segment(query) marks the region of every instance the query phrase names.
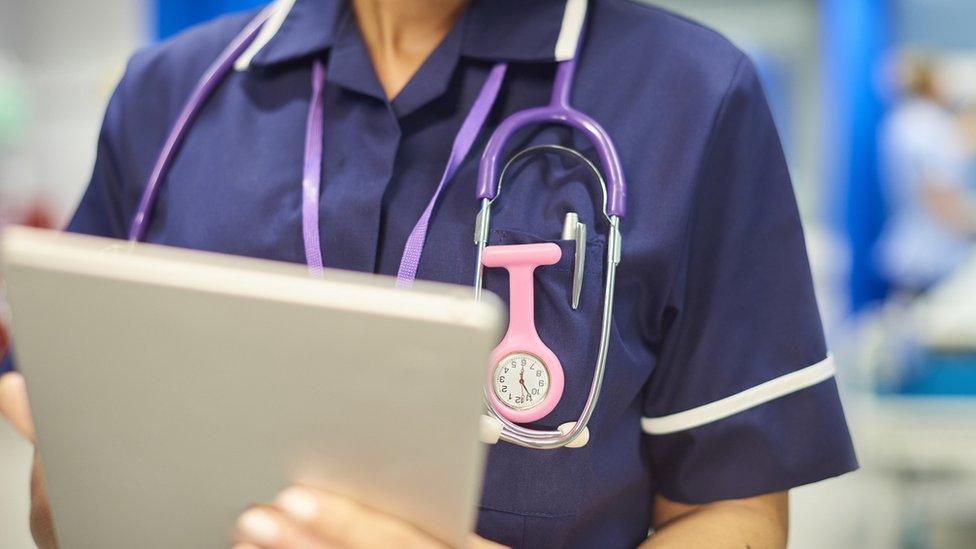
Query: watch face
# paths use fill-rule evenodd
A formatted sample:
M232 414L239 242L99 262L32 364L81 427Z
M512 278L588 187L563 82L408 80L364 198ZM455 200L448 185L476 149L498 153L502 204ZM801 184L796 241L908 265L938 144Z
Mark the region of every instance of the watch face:
M528 410L542 403L549 391L550 383L549 372L543 361L533 354L525 353L514 353L507 356L496 364L492 377L493 390L497 399L506 406L514 410L521 411Z

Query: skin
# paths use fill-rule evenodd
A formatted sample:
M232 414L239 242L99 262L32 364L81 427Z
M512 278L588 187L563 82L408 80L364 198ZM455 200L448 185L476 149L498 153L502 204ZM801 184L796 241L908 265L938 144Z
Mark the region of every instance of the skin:
M399 547L420 549L445 547L442 543L403 521L374 511L341 496L300 486L293 486L282 492L272 503L252 506L238 518L233 546L237 549L297 549ZM785 548L788 531L788 497L786 491L749 498L694 505L673 501L656 494L652 522L655 532L641 546L648 548ZM445 36L467 4L467 0L353 0L352 4L378 78L388 98L394 98ZM0 410L27 440L34 441L34 432L23 379L16 373L0 376ZM36 452L32 478L32 531L39 548L44 549L57 547L40 461ZM501 546L472 534L469 545L475 549L497 548Z
M968 195L954 186L945 186L933 181L923 185L920 193L923 203L935 220L946 230L963 238L971 238L976 236L976 205Z
M0 414L27 440L33 444L36 442L35 431L30 410L24 379L19 373L8 373L0 376ZM30 518L32 534L39 549L57 548L57 543L55 537L48 498L44 481L43 470L38 453L35 449L30 485L31 493L31 509Z
M468 3L468 0L352 0L352 6L375 71L388 99L393 100L448 33Z
M659 494L655 496L652 525L656 532L639 547L649 549L671 549L740 548L763 549L785 548L787 544L789 523L788 492L784 491L743 499L719 501L701 505L691 505L672 501Z
M289 547L304 549L398 547L421 549L445 548L443 544L407 524L371 510L343 497L294 485L280 494L272 504L254 506L241 515L237 523L234 549L279 549ZM649 549L746 548L761 549L786 547L788 528L788 499L786 491L747 499L722 501L704 505L690 505L673 502L661 496L656 496L653 523L656 532L640 546ZM475 549L497 548L501 546L472 534L468 545Z

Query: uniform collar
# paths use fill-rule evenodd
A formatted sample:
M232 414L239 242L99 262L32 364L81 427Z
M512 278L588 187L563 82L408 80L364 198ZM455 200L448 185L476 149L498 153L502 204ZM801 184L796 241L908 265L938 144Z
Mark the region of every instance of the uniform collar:
M567 12L567 6L580 2L572 0L474 0L457 24L464 25L460 53L471 58L494 61L546 62L556 59L557 44L566 40L560 38ZM280 12L276 22L274 17L267 23L278 27L268 30L255 46L250 64L256 66L269 66L317 55L332 47L336 42L349 7L345 0L277 0L275 8Z
M492 61L511 61L540 62L553 61L567 6L567 0L474 0L468 9L462 54L469 57Z
M344 0L277 0L271 9L276 10L265 26L273 26L264 37L259 36L257 42L251 46L257 50L250 62L254 66L270 66L316 55L328 49L334 44L345 12L348 8Z

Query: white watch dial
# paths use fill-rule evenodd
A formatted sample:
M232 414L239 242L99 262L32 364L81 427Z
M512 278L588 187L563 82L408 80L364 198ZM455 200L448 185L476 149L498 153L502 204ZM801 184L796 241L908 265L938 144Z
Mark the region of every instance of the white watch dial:
M501 360L495 367L492 378L492 383L495 396L501 403L514 410L522 411L530 409L541 403L548 393L550 384L549 371L540 358L528 353L512 353Z

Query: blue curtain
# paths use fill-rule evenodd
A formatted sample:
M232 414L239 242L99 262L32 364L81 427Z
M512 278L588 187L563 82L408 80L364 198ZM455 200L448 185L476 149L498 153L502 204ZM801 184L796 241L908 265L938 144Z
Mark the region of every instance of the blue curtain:
M887 2L883 0L825 0L821 5L822 50L824 86L824 150L831 163L825 170L833 187L833 210L841 214L832 221L848 239L851 259L849 282L850 312L856 312L886 296L887 286L874 263L874 249L885 220L885 206L879 175L877 136L884 106L876 80L888 43L889 16Z
M266 4L269 0L153 0L154 30L156 39L164 39L190 26L209 20L222 14L250 9Z

